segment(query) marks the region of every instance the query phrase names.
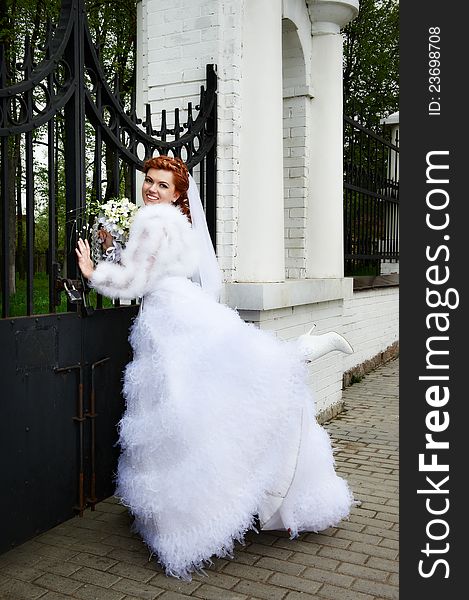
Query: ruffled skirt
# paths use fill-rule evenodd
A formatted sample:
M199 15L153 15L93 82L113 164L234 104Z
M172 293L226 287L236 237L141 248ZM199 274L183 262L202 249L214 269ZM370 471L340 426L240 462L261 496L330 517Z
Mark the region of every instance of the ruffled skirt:
M306 366L294 343L288 343L243 321L235 311L214 301L195 284L183 278L171 277L161 281L157 289L145 298L142 309L132 327L130 339L134 352L134 359L126 368L124 380L125 412L119 424L121 454L118 467L116 494L135 516L134 527L170 575L186 578L209 562L212 556L231 556L235 541L242 541L258 514L262 529L290 529L292 536L303 530L318 531L336 524L348 515L352 502L352 496L346 482L335 474L332 450L328 434L315 422L313 400L307 385Z

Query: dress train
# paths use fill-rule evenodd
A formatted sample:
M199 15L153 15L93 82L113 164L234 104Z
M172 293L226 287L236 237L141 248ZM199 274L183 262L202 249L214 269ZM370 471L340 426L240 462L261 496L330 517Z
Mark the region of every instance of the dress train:
M241 541L259 514L262 529L288 528L294 536L301 530L317 531L336 524L349 513L353 497L345 481L336 475L329 435L314 419L314 405L307 383L305 358L297 344L284 341L241 320L236 312L212 300L195 284L178 276L161 279L158 289L145 297L143 308L130 333L135 357L126 369L124 391L128 407L119 425L122 453L119 461L117 494L135 516L134 527L171 575L190 580L190 573L209 563L211 556L232 556L235 541Z

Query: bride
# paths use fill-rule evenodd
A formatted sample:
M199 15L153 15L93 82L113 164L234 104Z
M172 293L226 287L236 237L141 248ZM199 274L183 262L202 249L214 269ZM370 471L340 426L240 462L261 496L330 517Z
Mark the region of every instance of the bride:
M189 580L192 572L210 563L211 556L232 556L234 541L241 541L258 516L261 530L286 529L293 539L301 531L321 531L347 517L354 500L346 482L336 474L329 434L315 421L314 402L307 385L306 362L334 349L352 352L347 342L336 333L313 336L307 333L294 342L286 342L243 321L235 311L218 302L221 280L196 184L181 160L159 155L144 164L145 177L142 188L143 206L137 213L119 263L103 261L94 269L88 242L79 240L76 251L80 270L94 288L108 297L142 298L140 312L131 329L130 340L134 354L125 371L123 391L127 407L118 425L121 453L118 466L116 494L135 516L134 527L169 574Z

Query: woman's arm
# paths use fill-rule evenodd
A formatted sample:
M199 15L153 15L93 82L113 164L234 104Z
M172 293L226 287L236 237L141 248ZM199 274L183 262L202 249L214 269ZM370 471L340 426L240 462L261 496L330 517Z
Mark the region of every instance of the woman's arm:
M90 286L94 288L100 293L111 298L136 298L142 296L146 293L159 249L164 229L162 220L148 220L146 213L135 219L126 248L122 250L120 263L104 260L99 262L95 268L91 259L89 243L79 239L76 251L78 260L78 264L84 276L89 280Z
M147 290L150 274L157 257L152 253L146 256L137 250L129 257L127 252L121 264L108 261L102 261L95 268L90 257L90 248L88 242L79 240L77 250L78 264L83 274L89 281L90 286L94 288L100 293L111 298L135 298L143 296Z
M90 285L103 295L113 298L136 298L141 297L152 289L156 278L170 273L190 277L196 267L198 256L197 249L189 222L177 208L171 205L157 204L140 208L133 222L126 247L122 251L120 264L100 260L95 269L91 260L88 243L80 241L77 250L78 263L85 277L89 279Z

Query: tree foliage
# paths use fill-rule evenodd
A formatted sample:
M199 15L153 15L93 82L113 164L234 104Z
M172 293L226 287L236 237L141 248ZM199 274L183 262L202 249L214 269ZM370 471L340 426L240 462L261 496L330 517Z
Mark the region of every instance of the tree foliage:
M85 7L90 34L98 50L101 64L112 89L117 83L121 102L128 110L135 85L136 32L137 0L85 0ZM40 63L45 57L48 36L52 35L60 14L61 0L0 0L0 42L3 47L7 78L6 85L13 85L23 80L24 76L22 66L28 37L35 67L40 69ZM50 178L55 177L56 185L55 189L56 221L59 249L65 246L65 177L63 151L65 132L62 112L55 115L56 139L54 152L56 160L56 174L49 173L46 158L47 135L45 127L33 131L34 157L34 192L35 250L41 252L48 248L48 195ZM24 273L24 193L17 193L17 182L24 183L24 136L12 136L9 140L10 187L9 192L11 242L10 259L13 277L10 287L14 291L14 270ZM85 162L88 190L92 190L95 177L94 137L91 125L86 123L86 153ZM107 170L107 154L102 165L107 174L103 178L104 186L113 174L112 170Z
M399 6L397 0L360 0L360 14L344 28L344 62L343 66L344 88L344 112L350 116L361 113L365 122L371 123L398 110L399 92Z
M133 69L136 41L136 8L137 0L85 0L85 6L88 22L92 36L95 42L101 49L101 57L105 67L120 71L119 75L126 75L126 69ZM57 21L60 10L61 0L0 0L0 39L8 48L10 60L13 56L19 58L24 47L24 38L29 35L32 46L40 53L41 47L45 42L49 20L54 25Z
M121 98L128 102L135 85L135 72L137 17L136 0L93 0L88 0L86 4L88 23L92 37L100 52L100 58L104 68L109 75L118 75Z

